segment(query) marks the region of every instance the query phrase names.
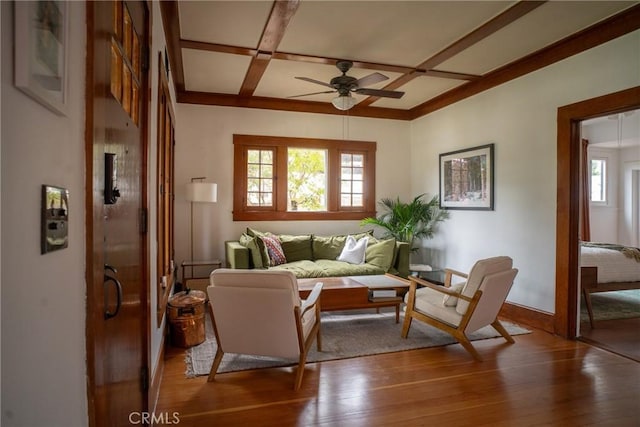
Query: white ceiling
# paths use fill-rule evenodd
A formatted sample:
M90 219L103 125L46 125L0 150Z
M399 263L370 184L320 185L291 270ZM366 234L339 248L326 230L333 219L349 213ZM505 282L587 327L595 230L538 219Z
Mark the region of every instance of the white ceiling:
M317 1L302 0L289 22L274 52L304 55L305 60L276 59L271 57L254 91L252 96L282 99L303 94L322 91L328 88L294 78L302 76L326 82L341 73L331 64L336 59L341 59L414 69L518 3L511 1ZM211 49L182 47L180 51L185 91L238 95L253 59L253 55L224 52L230 47L256 51L272 11L273 1L178 1L177 5L180 40L205 42ZM639 3L635 1L551 1L543 4L443 61L439 61L429 69L481 76L539 50ZM467 82L462 79L422 75L395 89L406 92L401 99L379 98L372 103L373 107L409 110ZM407 72L386 71L379 68L359 68L355 65L347 74L359 78L378 71L390 79L369 87L381 89ZM295 99L309 101L329 102L336 94L319 94ZM359 103L368 97L362 95L354 95ZM314 56L323 59L318 63L309 62Z
M595 146L603 148L612 148L617 149L631 147L637 147L640 151L640 110L631 110L622 113L600 117L584 121L581 124L583 137L587 137L590 147Z

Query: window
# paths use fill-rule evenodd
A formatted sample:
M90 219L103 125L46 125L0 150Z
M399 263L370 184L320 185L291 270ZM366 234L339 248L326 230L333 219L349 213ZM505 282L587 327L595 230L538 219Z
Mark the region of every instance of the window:
M607 160L602 158L595 158L591 160L591 179L590 186L591 184L590 192L591 196L590 198L591 202L606 203L607 201L607 181L606 177L607 171Z
M375 142L257 136L245 135L234 135L234 220L356 220L375 215Z
M157 272L157 292L158 299L157 311L158 325L160 325L165 311L170 292L173 287L174 267L174 173L174 117L169 88L161 55L159 55L158 105L157 152Z

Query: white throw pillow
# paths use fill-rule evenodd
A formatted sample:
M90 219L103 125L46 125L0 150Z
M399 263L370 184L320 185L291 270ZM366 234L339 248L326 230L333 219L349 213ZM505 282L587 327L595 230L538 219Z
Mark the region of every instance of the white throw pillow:
M365 253L367 246L368 241L368 237L364 237L356 241L355 237L349 235L346 240L345 245L341 253L337 258L337 260L353 264L360 264L364 263L365 257Z
M457 305L458 299L458 297L453 296L445 294L443 300L443 305L448 307L452 307ZM463 282L452 285L448 289L457 293L461 292L466 282Z

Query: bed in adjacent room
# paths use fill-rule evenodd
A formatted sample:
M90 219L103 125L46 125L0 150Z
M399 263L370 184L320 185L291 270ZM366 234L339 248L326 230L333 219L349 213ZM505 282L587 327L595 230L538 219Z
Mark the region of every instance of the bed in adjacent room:
M594 327L594 320L590 294L598 292L605 292L636 289L640 289L640 249L613 244L601 243L581 242L581 287L585 300L591 326Z

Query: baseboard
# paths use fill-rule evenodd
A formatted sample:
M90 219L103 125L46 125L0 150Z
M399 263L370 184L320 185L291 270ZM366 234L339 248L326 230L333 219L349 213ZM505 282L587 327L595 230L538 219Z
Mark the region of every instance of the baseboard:
M498 315L518 323L522 323L553 334L555 330L555 318L554 314L542 311L512 303L505 302Z
M164 371L165 363L165 340L166 334L162 334L162 339L160 345L160 351L159 351L157 364L154 370L151 378L149 388L148 395L149 413L155 413L155 409L158 401L161 383Z

